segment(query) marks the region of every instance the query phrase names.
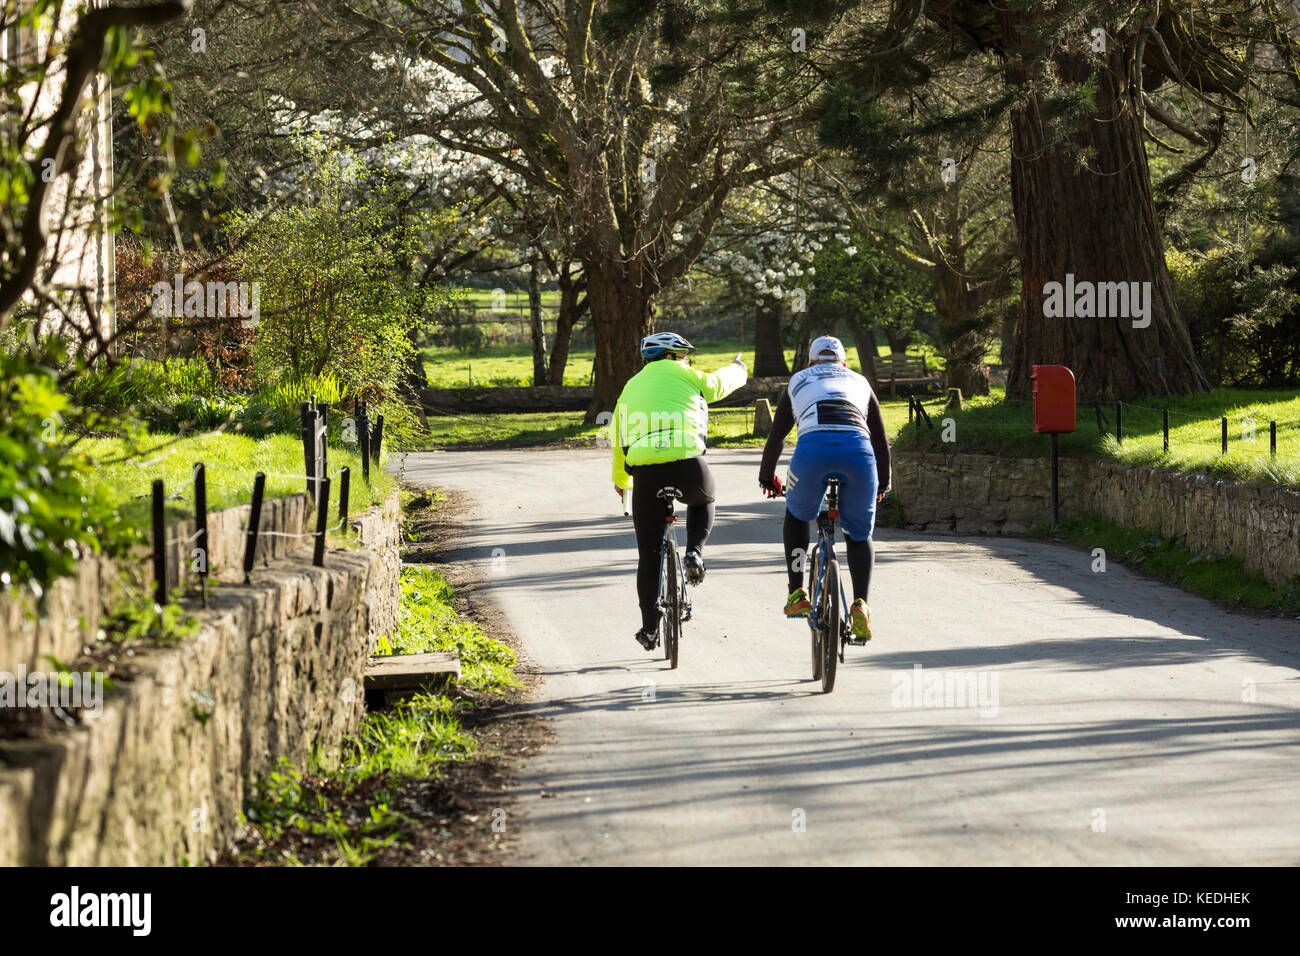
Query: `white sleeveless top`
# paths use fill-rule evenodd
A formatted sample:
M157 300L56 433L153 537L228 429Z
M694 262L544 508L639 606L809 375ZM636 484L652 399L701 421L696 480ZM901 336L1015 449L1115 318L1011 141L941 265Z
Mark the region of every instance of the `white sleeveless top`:
M811 365L792 376L788 384L788 392L799 436L818 431L869 431L866 416L872 392L870 384L865 377L838 363L829 362Z

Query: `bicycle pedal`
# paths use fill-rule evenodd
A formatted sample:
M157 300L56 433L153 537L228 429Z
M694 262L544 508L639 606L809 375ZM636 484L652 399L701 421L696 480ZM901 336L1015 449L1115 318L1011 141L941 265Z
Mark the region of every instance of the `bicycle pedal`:
M869 642L867 639L854 636L846 639L845 643L854 646L866 646Z

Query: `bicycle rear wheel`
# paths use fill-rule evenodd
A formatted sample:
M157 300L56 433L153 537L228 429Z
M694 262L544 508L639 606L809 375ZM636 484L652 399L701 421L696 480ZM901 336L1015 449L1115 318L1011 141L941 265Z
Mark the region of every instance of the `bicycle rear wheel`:
M665 565L663 579L664 590L661 623L665 659L669 661L671 670L678 667L678 639L680 635L682 608L681 604L680 567L675 544L670 540L665 543Z
M822 551L819 546L814 552L813 559L809 564L809 575L807 593L810 599L817 603L808 617L811 635L812 680L817 681L822 679L823 654L821 646L821 624L823 596L818 587L818 583L821 579Z
M824 693L830 693L834 687L842 624L841 619L842 612L838 576L838 564L832 556L826 570L823 609L819 614L819 629L821 633L822 666L821 671L822 688Z

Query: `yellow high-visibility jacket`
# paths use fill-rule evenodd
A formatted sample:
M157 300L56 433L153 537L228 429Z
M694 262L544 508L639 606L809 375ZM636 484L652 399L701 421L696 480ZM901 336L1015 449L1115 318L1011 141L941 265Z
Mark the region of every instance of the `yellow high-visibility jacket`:
M630 489L632 481L625 467L688 459L702 454L706 447L709 403L719 400L745 384L748 376L744 368L732 363L712 373L700 372L680 361L665 358L649 363L627 383L618 400L609 429L613 455L613 481L619 488Z

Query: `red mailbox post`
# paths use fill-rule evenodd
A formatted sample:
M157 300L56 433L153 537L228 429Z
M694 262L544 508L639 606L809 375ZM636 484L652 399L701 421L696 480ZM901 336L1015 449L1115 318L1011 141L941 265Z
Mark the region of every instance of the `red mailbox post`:
M1075 379L1069 367L1056 365L1034 365L1031 377L1033 389L1034 426L1035 433L1059 433L1076 431L1076 396Z
M1057 434L1076 431L1076 389L1074 375L1068 367L1057 365L1034 365L1031 374L1035 433L1047 433L1051 435L1051 512L1052 530L1056 529L1059 523L1058 464Z

